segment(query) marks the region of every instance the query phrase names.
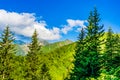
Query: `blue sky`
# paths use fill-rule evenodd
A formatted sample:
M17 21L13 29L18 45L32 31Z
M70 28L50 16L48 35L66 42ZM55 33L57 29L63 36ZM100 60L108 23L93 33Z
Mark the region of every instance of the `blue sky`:
M23 38L20 36L29 37L30 37L32 33L33 32L28 31L31 30L33 28L30 27L35 26L33 29L34 30L37 26L39 26L38 28L44 27L42 29L43 31L40 29L38 30L41 35L39 36L41 39L45 39L49 41L56 41L68 39L75 41L76 40L79 33L78 29L82 26L83 28L83 25L87 19L91 10L93 10L93 7L96 6L100 14L101 19L101 23L104 24L105 30L109 29L108 28L108 27L112 27L113 31L119 33L120 31L120 7L119 9L120 1L118 0L0 0L0 10L2 10L1 13L2 14L0 18L2 18L6 17L5 20L1 19L0 22L0 24L5 25L15 26L15 30L13 26L11 29L17 34L17 38L20 39L26 39L28 38ZM23 16L25 17L25 21L23 22L30 22L32 23L27 23L21 24L19 21L17 17L23 17ZM8 19L14 22L14 23L8 21L8 23L6 20ZM15 17L13 13L17 13ZM12 17L16 18L17 19L11 20L13 19ZM27 30L29 34L28 33L24 31ZM23 18L19 18L22 20L23 20ZM44 34L44 36L40 36L43 34ZM28 14L23 14L23 13L27 13ZM51 39L48 39L49 37ZM77 26L79 27L74 27ZM5 13L6 15L4 15ZM5 16L7 15L7 17ZM10 15L11 17L9 17ZM6 23L4 22L6 21ZM2 28L1 26L0 28ZM46 38L47 36L48 38ZM10 13L12 14L9 14ZM11 16L12 15L14 16ZM17 21L14 21L15 20ZM30 26L31 25L33 26ZM21 27L22 26L24 27ZM18 27L20 28L17 28ZM26 27L28 28L25 28ZM65 28L66 27L68 28ZM18 31L15 31L16 30ZM19 32L20 31L22 32ZM22 34L23 33L25 34ZM50 34L52 35L49 35Z

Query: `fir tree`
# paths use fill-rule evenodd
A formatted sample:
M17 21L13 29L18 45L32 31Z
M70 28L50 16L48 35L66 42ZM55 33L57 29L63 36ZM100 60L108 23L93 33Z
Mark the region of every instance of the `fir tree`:
M104 59L104 64L102 69L104 70L104 73L106 73L110 75L112 75L119 77L119 73L118 75L120 63L120 59L119 55L120 51L119 48L120 50L120 38L118 34L114 34L114 33L111 28L109 28L107 34L105 44L105 53L103 57ZM108 78L112 79L112 77L111 76Z
M102 49L101 46L103 43L105 41L100 39L103 37L104 33L103 25L99 25L100 20L99 15L96 8L95 7L93 12L90 12L90 15L88 19L88 23L89 23L86 29L87 30L86 43L86 49L88 54L85 56L89 56L87 57L89 62L88 62L87 66L88 68L87 75L85 76L92 77L97 78L95 77L99 76L100 64L100 53Z
M108 31L106 40L105 45L105 59L104 57L105 61L104 59L105 63L105 67L106 65L109 69L111 67L107 65L110 65L113 58L113 54L115 53L115 49L114 42L115 44L114 39L114 34L111 28L109 28Z
M13 66L11 65L12 63L10 62L12 62L15 51L15 47L14 49L15 45L13 43L14 39L13 35L10 31L9 27L7 26L5 30L4 29L3 33L1 37L0 44L0 77L2 80L11 79L11 73L13 70Z
M27 47L29 47L29 51L27 55L27 62L28 68L27 75L28 79L35 80L37 80L37 72L39 68L38 69L39 62L38 55L40 52L41 46L38 39L38 35L36 30L35 30L32 36L32 40L29 46Z
M84 77L82 73L85 72L87 71L82 67L86 67L83 65L81 65L83 61L83 58L85 61L85 56L82 55L85 55L84 50L85 46L84 48L85 42L85 33L84 28L82 28L80 33L78 39L75 52L77 53L74 55L75 60L74 63L74 69L73 69L71 74L70 75L70 80L79 80L83 77ZM85 64L84 62L83 64Z
M79 41L78 41L76 49L77 49L74 57L75 58L74 65L74 69L73 69L71 74L70 75L70 80L84 80L91 77L97 78L95 77L99 76L100 64L100 56L99 56L101 49L101 45L103 42L104 41L100 39L104 34L103 25L101 25L103 26L99 25L99 21L100 21L99 15L96 8L95 7L93 12L92 10L90 13L90 15L88 19L88 27L87 25L86 29L84 33L83 28L80 35L79 36ZM86 31L86 35L85 33Z
M51 80L50 74L49 73L49 69L45 63L44 62L41 68L41 72L40 76L41 74L40 80Z
M116 52L115 50L115 56L120 56L120 36L117 34L115 34L114 37L114 42L116 44L114 44Z
M114 68L113 74L119 78L120 78L120 38L118 34L115 34L114 37L114 43L115 51L113 55L113 58L111 62L112 62L112 66L111 64L112 68Z

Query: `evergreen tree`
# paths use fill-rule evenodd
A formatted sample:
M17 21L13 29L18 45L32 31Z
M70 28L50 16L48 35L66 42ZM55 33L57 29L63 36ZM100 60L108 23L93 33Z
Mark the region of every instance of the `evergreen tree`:
M86 47L87 55L85 55L89 57L87 57L88 59L88 64L86 66L88 67L87 74L86 76L91 77L97 78L95 77L99 76L100 66L101 66L100 63L100 53L102 50L101 46L104 42L104 40L100 39L103 37L104 33L103 25L99 25L100 20L98 12L96 8L95 7L93 12L90 12L90 15L88 19L88 25L86 29L87 30L86 43Z
M120 38L118 34L115 34L114 39L115 37L114 41L115 45L114 43L115 51L113 55L112 64L112 66L111 64L112 68L114 68L113 74L119 78L120 80Z
M36 30L35 30L32 36L32 40L29 46L27 47L29 47L29 51L27 55L27 61L28 69L26 77L29 79L33 80L37 80L37 72L39 68L38 69L39 62L38 55L40 52L41 46L38 39L38 35Z
M50 74L49 73L49 69L45 63L44 62L41 68L41 72L40 76L41 74L40 80L51 80Z
M86 29L84 33L83 28L79 36L79 40L77 44L77 45L76 49L77 48L74 58L75 58L74 65L74 69L73 69L71 74L70 75L70 80L84 80L88 78L92 77L96 78L99 74L100 68L100 56L101 48L101 44L103 44L103 40L101 40L101 38L104 34L103 25L101 25L103 26L99 25L99 21L100 21L99 15L96 8L95 7L93 12L92 10L90 13L90 15L88 19L88 27L87 25ZM86 31L86 35L85 33Z
M84 56L86 54L84 53L84 45L85 45L85 31L84 31L84 28L82 28L78 38L78 41L77 41L76 50L75 50L76 54L74 55L75 61L74 61L74 69L72 70L72 73L70 74L70 80L80 80L82 77L85 77L83 76L84 74L82 74L83 72L87 71L84 69L85 67L84 65L81 65L82 63L85 64L85 63L82 62L85 60L85 56ZM84 59L84 60L83 59ZM84 67L84 68L83 67Z
M120 59L119 55L120 51L120 38L118 34L114 34L111 28L109 28L107 33L105 45L105 53L103 57L104 59L104 64L102 69L104 70L104 73L106 73L110 75L115 75L113 76L119 77L120 75L118 73L120 70L119 69L120 63ZM108 77L111 79L112 79L112 76Z
M109 28L108 31L106 40L105 45L105 59L104 57L105 61L104 59L106 68L109 68L113 66L112 65L113 54L116 52L115 47L115 43L114 38L115 40L114 35L114 34L111 28ZM111 63L111 66L108 65L110 65ZM106 69L108 70L110 69Z
M0 44L0 77L2 80L6 80L11 79L11 72L13 71L13 67L11 62L12 62L15 51L15 47L14 49L15 45L12 43L14 40L14 39L13 35L10 31L9 27L7 26L5 30L4 29L3 33L1 37Z
M114 41L115 45L114 44L115 47L116 52L115 50L115 56L120 56L120 36L117 34L115 34L114 39L115 37Z

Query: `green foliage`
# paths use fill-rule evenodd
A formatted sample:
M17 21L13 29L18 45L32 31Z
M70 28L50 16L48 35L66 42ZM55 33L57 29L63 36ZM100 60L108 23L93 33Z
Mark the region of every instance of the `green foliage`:
M33 34L31 44L28 46L29 50L29 51L26 58L28 60L26 62L28 63L26 63L28 67L27 72L27 76L26 74L27 79L33 80L33 79L37 80L37 78L38 78L36 74L39 68L38 69L39 62L38 55L40 51L41 47L38 40L37 36L38 36L36 29L35 32Z
M106 57L105 57L106 59L109 55L110 56L109 59L112 60L113 55L115 52L115 43L114 34L111 28L109 28L107 35L105 46L105 51Z
M100 20L99 15L96 8L95 7L93 12L90 12L90 15L88 19L88 23L89 23L86 29L87 33L86 36L86 40L85 38L86 42L86 45L85 45L87 54L86 56L89 56L87 57L88 59L88 64L86 65L88 68L87 74L89 74L85 76L92 77L97 78L95 77L99 76L100 66L101 65L100 62L100 53L102 49L101 46L104 41L99 38L103 37L104 34L103 25L99 25Z
M45 63L44 63L41 68L41 72L40 76L41 74L40 80L51 80L50 74L49 73L49 69Z
M106 37L105 48L105 54L103 56L104 59L103 62L104 60L103 64L104 62L103 66L105 66L101 69L106 71L103 73L107 73L108 75L112 75L116 77L119 77L120 79L119 73L118 73L120 70L118 69L120 65L120 46L119 48L120 44L120 39L119 35L113 33L112 29L110 28L109 27L108 32Z
M75 58L74 65L74 69L73 69L71 74L70 75L70 80L77 80L84 79L84 75L86 75L87 69L86 65L88 62L85 56L83 56L87 54L86 53L84 50L85 48L84 44L85 46L85 36L84 27L83 29L82 27L81 32L79 35L78 39L79 39L76 46L76 53L74 57ZM84 62L85 60L86 62L87 63ZM84 59L84 60L83 61L83 59ZM85 68L86 68L86 69L85 70ZM85 74L82 74L83 73Z
M27 80L25 78L26 72L25 72L27 65L26 67L25 60L25 56L15 56L13 60L13 64L12 65L14 69L11 73L11 76L13 80Z
M101 47L100 47L103 41L104 40L100 40L100 39L103 35L104 33L103 26L100 26L99 23L100 20L99 15L96 8L95 7L93 12L92 10L90 13L90 15L88 19L88 26L87 26L85 31L82 27L81 33L79 35L78 42L76 48L76 52L74 57L75 59L74 63L74 67L70 75L70 80L82 80L80 79L84 80L90 77L96 78L99 74L100 68L100 59L99 55L101 50Z
M3 33L1 37L0 44L0 79L4 80L9 79L11 79L11 72L15 70L14 69L12 65L14 55L15 51L14 47L15 47L13 43L12 43L14 40L14 38L11 32L10 31L9 27L7 26L5 30L4 29Z
M65 41L56 42L54 43L48 44L44 46L42 46L41 51L45 53L48 53L55 50L56 49L61 47L72 43L73 42L69 40L65 40Z
M34 34L33 32L31 43L26 47L28 45L20 45L14 44L14 38L8 27L4 30L2 35L0 38L0 80L68 80L66 79L75 80L119 80L120 78L120 35L116 34L114 34L111 28L109 28L108 33L104 34L103 26L99 25L100 18L96 8L95 7L94 11L91 11L88 20L88 25L86 28L82 28L80 33L78 37L78 41L73 43L69 40L62 41L50 44L46 42L44 42L48 45L42 46L41 47L38 37L37 31L35 30ZM106 37L105 42L104 41L104 37L105 39Z

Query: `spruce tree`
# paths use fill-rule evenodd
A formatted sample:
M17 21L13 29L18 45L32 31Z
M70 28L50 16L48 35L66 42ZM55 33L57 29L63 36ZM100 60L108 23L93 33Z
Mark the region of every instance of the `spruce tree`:
M106 38L107 36L106 40L105 45L105 59L104 57L105 61L104 59L106 68L109 68L113 65L112 64L113 55L116 51L115 50L115 45L114 47L115 43L114 38L115 40L114 35L114 34L111 28L109 28L108 31ZM106 69L108 70L110 69ZM111 66L110 67L110 65L111 65Z
M13 35L8 26L7 26L5 30L4 30L2 35L0 39L1 39L0 42L0 78L3 80L7 80L11 79L11 72L13 71L13 67L11 62L12 62L14 55L15 51L15 47L14 49L15 45L13 43L14 39Z
M40 80L51 80L51 79L49 72L49 68L48 67L44 62L41 68L41 72L40 76L41 74Z
M115 45L114 44L115 47L116 52L115 50L115 56L120 56L120 38L119 34L115 34L114 39L115 37L114 41Z
M70 80L79 80L83 77L84 77L82 73L85 71L87 71L82 67L86 67L83 65L81 65L83 61L83 58L85 61L85 56L82 56L86 54L84 52L85 38L85 33L84 28L82 28L80 33L78 39L76 46L76 51L75 49L76 54L74 56L75 59L74 63L74 67L71 73L70 74ZM85 64L84 62L83 64Z
M104 33L103 25L99 25L100 20L99 15L99 14L96 8L94 8L94 11L90 12L90 15L88 19L88 25L86 29L87 31L87 32L86 36L87 34L86 39L86 45L87 55L85 55L89 57L87 57L89 62L88 63L87 65L88 69L87 73L89 73L85 76L92 77L97 78L95 77L99 76L100 72L99 74L101 64L100 66L100 54L102 50L101 46L104 42L104 40L100 39L103 37Z
M85 29L85 33L82 28L81 32L79 36L79 38L76 48L76 52L74 57L75 59L74 64L74 68L71 73L70 76L70 80L84 80L91 77L96 78L98 75L99 77L100 65L100 60L101 44L103 43L103 39L102 41L101 38L104 34L104 32L103 25L99 25L99 21L100 21L99 15L96 8L95 7L93 12L92 10L90 13L90 15L88 19L88 25Z
M111 64L113 71L113 73L111 74L113 74L119 78L120 78L120 38L118 34L115 34L114 37L114 43L115 51L113 55L113 58L111 62L112 62L112 66ZM110 68L110 70L111 70L111 69ZM111 73L111 72L110 71L110 73Z
M27 47L29 47L29 51L27 55L27 62L28 68L27 75L26 75L28 79L33 80L37 80L37 72L39 68L38 69L39 62L38 55L40 52L41 46L38 39L38 35L36 30L35 30L32 36L32 40L29 46Z
M105 49L104 60L104 65L103 70L104 68L107 74L116 76L117 74L117 78L119 76L118 71L119 73L120 59L120 54L119 56L120 50L120 38L118 34L114 34L111 28L109 28L107 33L105 45ZM110 78L111 79L112 79L111 75Z

